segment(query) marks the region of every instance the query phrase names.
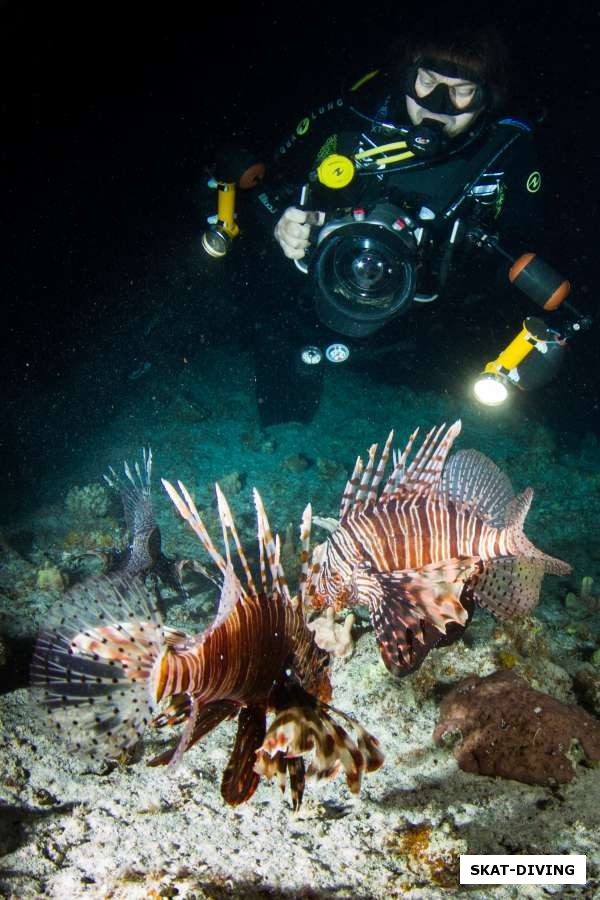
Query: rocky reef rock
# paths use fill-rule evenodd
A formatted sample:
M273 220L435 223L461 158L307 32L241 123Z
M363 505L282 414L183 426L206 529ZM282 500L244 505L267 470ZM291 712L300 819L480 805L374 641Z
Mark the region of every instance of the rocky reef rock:
M440 746L458 738L452 751L461 769L468 772L517 780L525 783L546 785L556 782L569 782L575 777L577 760L600 761L600 722L576 705L566 704L530 687L526 681L511 671L500 671L483 678L473 675L463 680L445 697L440 707L440 717L434 732L434 740Z

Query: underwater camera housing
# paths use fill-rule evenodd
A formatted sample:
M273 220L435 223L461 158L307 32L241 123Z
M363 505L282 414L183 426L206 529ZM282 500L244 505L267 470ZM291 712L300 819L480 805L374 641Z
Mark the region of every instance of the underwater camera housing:
M355 208L349 214L335 215L318 230L313 248L298 267L314 280L317 314L322 322L336 332L351 337L365 337L380 329L391 319L404 311L414 298L416 286L416 261L417 241L415 237L413 220L397 206L382 201L368 213L363 208Z

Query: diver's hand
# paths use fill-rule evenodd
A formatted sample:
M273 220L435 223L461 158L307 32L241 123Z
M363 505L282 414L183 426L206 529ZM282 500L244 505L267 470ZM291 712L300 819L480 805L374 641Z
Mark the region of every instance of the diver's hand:
M303 258L309 245L310 229L311 225L322 225L326 215L322 212L312 212L292 207L288 207L275 226L274 235L287 258L296 260Z

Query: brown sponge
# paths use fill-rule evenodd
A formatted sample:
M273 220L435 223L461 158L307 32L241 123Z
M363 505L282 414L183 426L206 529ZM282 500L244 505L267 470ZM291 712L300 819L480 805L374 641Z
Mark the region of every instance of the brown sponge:
M514 672L500 671L484 678L470 676L459 683L445 698L440 707L440 717L433 736L438 745L445 743L454 736L459 736L453 752L462 770L479 774L508 778L531 784L548 784L554 782L569 782L575 777L576 740L589 761L600 761L600 722L578 706L566 704L532 688Z

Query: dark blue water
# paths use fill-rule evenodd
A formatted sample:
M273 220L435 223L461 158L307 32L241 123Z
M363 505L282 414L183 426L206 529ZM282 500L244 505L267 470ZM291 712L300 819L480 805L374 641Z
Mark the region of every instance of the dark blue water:
M267 4L254 5L223 23L216 8L193 20L172 13L166 18L104 7L92 16L66 4L53 11L35 3L2 5L3 218L2 339L4 414L0 445L5 483L4 512L12 515L35 502L37 492L97 447L107 421L192 365L198 380L209 377L202 349L209 345L232 357L248 347L252 316L247 304L259 302L261 287L286 275L271 241L266 255L243 258L243 241L230 259L215 264L203 257L197 243L208 207L204 185L215 147L229 139L274 146L306 108L335 93L341 81L374 64L385 36L402 28L394 4L377 4L378 10L330 18L305 4L295 28ZM598 290L596 238L598 150L595 140L595 12L582 4L557 13L525 11L517 22L498 10L498 20L509 31L520 73L518 98L545 117L538 129L549 213L532 246L575 283L574 302L593 314ZM470 306L407 316L402 336L416 336L399 368L385 356L356 362L377 381L452 394L460 391L464 375L499 351L519 325L514 311ZM597 330L573 343L560 378L542 393L518 399L532 417L553 428L564 446L577 445L585 431L597 431L599 419ZM131 377L150 361L153 381Z

